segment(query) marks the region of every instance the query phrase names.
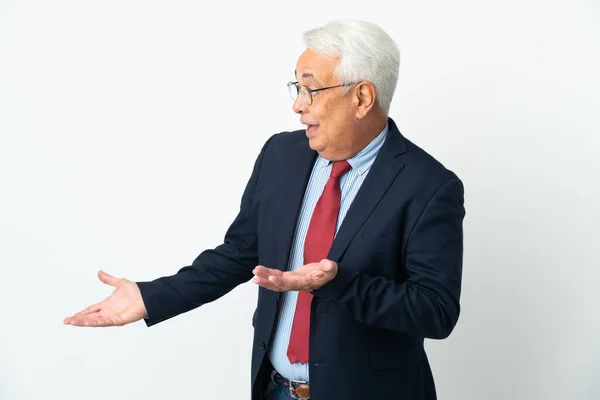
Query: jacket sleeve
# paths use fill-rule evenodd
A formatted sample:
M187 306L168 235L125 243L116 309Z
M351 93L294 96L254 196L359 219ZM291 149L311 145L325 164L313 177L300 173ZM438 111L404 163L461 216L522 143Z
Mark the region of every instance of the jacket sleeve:
M258 262L257 223L256 224L255 193L265 151L271 140L272 136L264 145L255 163L253 171L243 194L240 207L240 211L226 233L223 244L213 249L203 251L193 262L190 266L183 267L175 275L163 277L149 282L136 282L140 290L148 316L145 321L148 327L215 300L229 292L238 285L247 281L253 277L252 271Z
M462 183L457 177L441 185L428 202L409 235L405 251L405 265L408 277L402 283L382 277L372 276L345 268L341 262L336 277L321 288L311 292L316 296L323 297L335 302L360 322L376 327L410 335L438 339L446 338L452 331L458 319L460 310L459 301L461 285L463 249L464 189Z

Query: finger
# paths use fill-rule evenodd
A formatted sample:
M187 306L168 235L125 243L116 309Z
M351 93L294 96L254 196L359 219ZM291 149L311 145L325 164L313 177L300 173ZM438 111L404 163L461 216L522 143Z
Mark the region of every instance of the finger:
M268 279L264 279L259 277L255 277L252 281L256 284L269 290L280 292L282 289L275 285L270 281Z
M319 268L323 271L327 273L331 272L335 272L337 269L337 265L336 263L332 261L327 259L323 259L319 264Z
M279 290L291 290L286 287L286 282L283 278L279 276L275 276L271 275L269 278L269 282L279 288Z
M117 313L109 305L105 305L96 312L79 316L70 321L70 325L81 326L97 327L116 326L122 326L128 323ZM134 322L135 320L129 321Z
M101 270L98 273L98 278L104 283L111 286L116 287L119 282L119 279L114 277L107 273Z
M267 280L272 276L282 276L283 272L279 270L269 269L264 267L260 268L257 267L253 272L255 276L259 277L265 280Z
M280 276L269 276L269 281L283 291L300 291L307 290L310 286L311 280L309 277L303 276L293 272L289 272Z
M69 324L72 319L81 317L82 316L92 313L98 312L101 308L100 303L95 303L97 304L92 305L70 317L66 318L64 321L65 324Z
M116 322L111 318L106 318L101 312L97 312L99 313L88 314L75 319L70 324L74 326L93 327L97 327L114 326Z
M268 271L258 269L254 269L253 272L254 275L261 278L266 279L271 275Z
M92 317L99 314L100 310L101 309L97 309L96 311L85 313L83 311L74 315L74 316L65 319L65 324L76 325L80 325L82 321L83 321Z
M284 273L281 270L268 268L261 265L259 265L254 268L253 273L256 274L260 274L261 276L276 275L280 276Z
M267 270L258 270L254 272L254 275L261 278L266 280L271 276L276 276L269 271Z

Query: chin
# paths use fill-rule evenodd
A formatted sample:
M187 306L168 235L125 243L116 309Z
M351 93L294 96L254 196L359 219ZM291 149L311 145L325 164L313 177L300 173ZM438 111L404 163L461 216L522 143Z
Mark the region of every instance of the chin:
M317 138L310 138L309 141L309 146L311 149L320 153L325 150L326 145L325 147L324 144Z

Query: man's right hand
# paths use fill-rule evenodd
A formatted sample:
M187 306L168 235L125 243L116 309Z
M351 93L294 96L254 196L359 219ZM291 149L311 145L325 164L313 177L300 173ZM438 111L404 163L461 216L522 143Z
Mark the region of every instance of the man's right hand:
M101 302L93 305L72 316L65 319L63 323L77 326L90 326L94 327L113 326L120 326L146 318L147 314L138 285L134 282L121 278L116 278L100 270L97 275L102 282L111 286L115 287L115 291L107 298Z

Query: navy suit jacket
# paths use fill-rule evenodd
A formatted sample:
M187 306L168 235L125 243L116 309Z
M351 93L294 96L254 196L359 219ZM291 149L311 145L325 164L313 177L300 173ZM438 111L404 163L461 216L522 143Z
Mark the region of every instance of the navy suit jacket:
M463 185L457 176L424 151L402 136L390 118L388 136L345 217L327 257L339 264L339 271L334 279L312 294L309 360L311 400L430 400L436 398L433 378L423 346L424 338L444 339L451 333L459 317L463 246ZM216 299L253 277L252 270L258 264L283 270L287 268L300 208L316 154L309 146L305 130L275 134L264 145L242 197L239 213L227 232L223 244L200 254L191 265L183 268L175 275L148 282L138 282L148 314L147 325L152 325ZM272 339L280 301L280 293L260 288L257 307L252 320L255 328L251 367L252 400L261 400L271 367L266 351Z

